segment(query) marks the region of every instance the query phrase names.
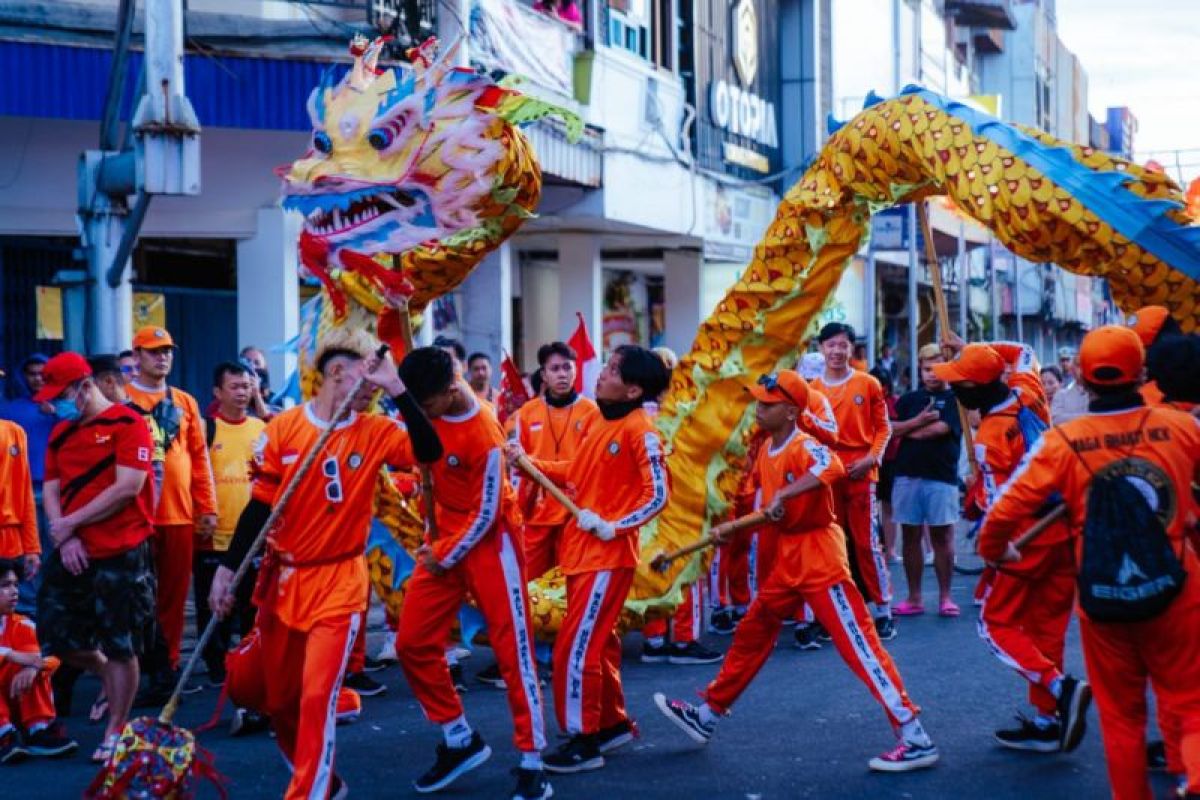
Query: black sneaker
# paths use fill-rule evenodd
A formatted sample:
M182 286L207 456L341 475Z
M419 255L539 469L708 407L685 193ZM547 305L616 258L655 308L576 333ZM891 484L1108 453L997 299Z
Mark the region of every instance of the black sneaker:
M737 626L734 617L734 610L730 608L721 608L714 611L711 616L709 624L709 630L713 633L719 635L732 635L735 631Z
M512 794L512 800L545 800L553 796L553 789L546 777L544 770L535 770L518 768L511 771L517 777L517 783Z
M463 668L460 663L449 665L449 670L453 686L458 694L465 694L467 691L466 681Z
M644 641L640 661L643 663L665 663L669 660L671 645L666 642L657 646L653 645L648 641Z
M554 773L567 774L599 769L605 765L605 760L598 748L595 735L579 734L573 736L544 759L545 770Z
M707 648L698 641L693 641L688 643L672 643L669 648L668 662L677 665L694 665L720 663L724 658L724 654Z
M797 625L794 632L795 645L798 649L805 650L818 650L822 648L812 624Z
M826 628L819 622L814 622L809 624L813 630L816 639L821 642L832 642L833 638Z
M660 711L696 743L707 744L715 729L715 725L702 722L697 708L681 700L669 700L663 693L655 693L653 699Z
M1165 746L1165 742L1158 740L1148 742L1146 749L1147 766L1149 770L1159 772L1165 771L1167 767L1167 759Z
M270 717L247 708L236 707L231 721L229 733L231 737L237 737L246 736L269 730L270 726Z
M56 721L51 724L26 737L25 747L30 755L44 757L58 757L68 755L78 749L78 743L67 736L65 726L60 722Z
M606 754L616 750L630 743L640 736L639 729L634 721L627 719L601 730L595 735L597 748L601 754Z
M1040 728L1030 719L1021 714L1017 718L1021 724L1017 727L1010 729L995 730L994 737L999 744L1012 749L1046 753L1058 752L1061 745L1061 725L1056 721L1044 728Z
M490 747L486 745L478 732L473 732L470 741L464 748L450 748L443 743L438 745L435 764L425 773L414 782L414 788L421 793L431 793L446 787L462 775L486 762L492 754Z
M30 752L22 746L16 734L15 730L11 730L0 736L0 764L12 764L24 760L30 756Z
M499 689L506 689L506 684L501 674L498 663L493 663L476 674L475 679L479 682L493 687Z
M363 673L372 673L384 670L394 662L385 661L368 655L364 659Z
M895 622L893 618L889 616L876 618L874 622L877 633L881 641L889 641L895 639L897 634L897 630ZM829 640L832 641L832 636Z
M1092 699L1092 690L1087 682L1066 674L1062 679L1060 695L1057 702L1059 718L1061 722L1061 752L1073 752L1080 744L1086 731L1086 714Z
M363 672L348 674L343 681L343 685L355 691L360 695L366 697L378 696L387 692L387 686L375 680Z

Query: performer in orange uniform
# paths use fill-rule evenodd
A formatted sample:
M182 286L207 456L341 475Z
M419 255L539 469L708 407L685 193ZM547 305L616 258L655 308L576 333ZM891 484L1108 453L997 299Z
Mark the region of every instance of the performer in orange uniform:
M852 369L848 363L854 339L853 327L840 323L828 323L817 335L826 363L825 374L813 382L813 387L829 399L837 422L837 440L834 451L846 467L847 478L833 487L838 522L845 531L850 544L852 572L864 595L874 606L875 623L883 640L894 638L896 631L890 607L892 597L890 578L876 527L875 485L878 479L878 470L890 437L890 423L882 388L877 380L864 372Z
M597 379L595 395L601 412L574 460L567 462L536 461L550 478L567 489L585 512L566 526L560 546L560 565L567 581L567 612L554 647L553 685L558 723L572 738L545 759L547 770L565 773L601 768L605 763L603 754L631 741L635 731L626 711L620 676L621 641L615 629L638 562L638 529L663 510L669 494L669 480L660 438L642 404L656 400L668 384L669 375L662 361L652 352L632 344L616 348ZM522 452L518 443L509 443L510 458L516 459Z
M378 474L382 465L405 466L433 460L442 454L436 435L399 378L389 358L381 359L366 375L370 391L379 386L392 395L409 429L386 417L353 413L341 420L330 419L365 368L363 362L374 342L351 337L324 343L315 363L323 378L320 390L312 401L279 414L269 422L256 447L256 473L251 500L242 513L223 565L216 570L209 599L213 612L225 617L235 604L230 580L283 491L326 425L336 427L313 467L301 480L269 538L256 589L258 645L228 658L227 690L233 703L271 716L280 749L294 769L285 798L337 798L345 795L345 784L334 773L334 719L339 690L349 652L366 608L368 577L364 553Z
M909 699L892 660L880 642L863 599L851 579L844 534L835 521L832 485L844 478L844 467L830 450L796 428L797 417L807 401L808 385L797 373L787 370L763 377L751 391L758 402L756 416L759 426L772 437L759 453L755 468L762 491L762 507L779 531L779 550L776 564L736 632L723 667L705 691L705 703L697 707L656 693L655 702L662 712L696 742L704 744L712 737L718 717L726 715L774 650L782 622L806 602L831 635L841 656L882 706L901 739L894 749L868 762L874 771L903 772L934 765L939 753L917 718L919 710ZM719 539L729 535L723 525L712 531Z
M998 659L1029 682L1029 700L1037 712L1032 718L1020 715L1017 728L997 730L993 736L1003 747L1048 753L1075 749L1082 736L1069 739L1064 712L1072 699L1086 691L1086 685L1063 673L1065 637L1075 593L1073 556L1066 522L1057 522L1028 546L1021 562L986 571L979 587L984 599L977 625L978 633ZM955 361L933 365L935 375L949 384L964 407L981 412L982 418L973 444L978 468L971 502L978 506L968 510L968 517L977 518L992 506L1001 488L1048 425L1048 408L1037 377L1037 365L1029 348L1005 343L965 345L956 339L948 345L961 352ZM1033 515L1025 521L1026 528L1037 520Z
M13 422L0 419L0 558L10 559L23 558L25 579L31 579L39 569L41 552L37 524L37 512L34 498L26 435L23 429Z
M1082 560L1090 545L1085 527L1090 489L1095 478L1125 476L1136 487L1164 528L1168 546L1178 557L1187 576L1178 595L1159 614L1139 622L1095 622L1081 608L1080 625L1084 653L1099 712L1112 793L1117 800L1150 800L1152 793L1146 770L1145 740L1147 682L1153 685L1159 701L1177 723L1188 796L1200 795L1200 636L1193 635L1200 626L1200 565L1194 545L1187 539L1187 527L1195 525L1197 506L1189 487L1200 465L1200 426L1194 418L1170 408L1146 407L1138 391L1144 363L1143 347L1136 334L1125 327L1107 326L1088 333L1079 351L1081 377L1093 399L1086 415L1059 426L1042 437L1002 491L985 520L979 542L981 556L992 561L1021 558L1011 543L1033 513L1058 491L1066 504L1072 535L1080 541L1078 557ZM1147 586L1141 567L1128 563L1128 551L1121 563L1122 582L1138 597Z
M400 664L427 718L442 727L445 743L438 746L436 762L413 785L421 793L438 791L491 757L490 749L468 723L444 656L458 609L470 595L483 615L504 684L514 727L514 743L521 756L513 798L545 798L553 793L544 773L540 752L545 746L542 700L537 673L521 539L521 519L503 461L504 433L494 414L456 373L452 361L442 349L431 347L416 349L405 358L400 374L413 395L432 419L445 451L432 467L436 538L418 550L418 563L408 583L395 643Z
M195 536L211 537L217 521L216 493L205 438L205 426L195 399L189 394L166 383L172 367L175 345L169 331L148 325L135 332L132 345L139 362L139 375L125 387L132 406L151 421L150 429L156 435L155 448L164 454L164 474L157 502L153 545L157 583L157 616L160 633L147 655L146 671L150 673L151 683L135 702L135 706L162 704L169 697L179 663L187 596L191 577Z

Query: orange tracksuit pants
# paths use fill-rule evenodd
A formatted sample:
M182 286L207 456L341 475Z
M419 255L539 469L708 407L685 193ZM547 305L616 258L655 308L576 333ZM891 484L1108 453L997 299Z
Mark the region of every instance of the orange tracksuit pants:
M621 642L616 626L634 577L634 568L619 568L566 576L567 606L564 622L556 638L553 655L553 685L557 720L561 728L569 734L590 734L628 720L620 674Z
M736 536L729 542L718 549L718 598L721 605L745 608L751 603L750 578L750 552L753 533L744 533Z
M1200 574L1191 568L1182 592L1159 617L1140 623L1099 623L1080 618L1083 650L1099 716L1110 783L1114 800L1151 800L1153 795L1147 774L1145 744L1147 717L1147 684L1153 689L1162 712L1175 730L1163 732L1186 775L1189 793L1200 793L1200 634Z
M476 544L463 559L445 574L437 577L418 564L409 581L402 609L395 644L397 656L413 691L429 721L444 725L463 715L463 705L450 677L445 650L459 609L469 593L485 619L487 633L506 687L508 702L514 725L514 745L522 752L541 751L545 746L542 697L536 667L526 576L518 542L506 531L498 527Z
M558 546L565 523L557 525L536 525L526 524L523 537L525 566L527 575L530 580L536 580L558 564Z
M181 645L184 629L186 603L191 580L194 545L194 525L156 525L153 541L157 584L156 607L157 621L167 648L167 657L171 670L179 669Z
M810 606L816 618L831 635L835 646L842 658L880 704L894 727L906 723L917 716L919 709L909 698L893 661L880 642L869 611L853 582L847 579L818 590L807 590L788 585L776 575L769 578L738 627L719 673L706 689L704 695L711 708L722 713L727 712L761 669L774 650L783 621L795 615L804 602Z
M845 477L832 486L837 521L846 533L853 575L866 600L877 605L890 603L892 598L889 572L882 551L882 546L875 528L876 511L875 482L868 480L854 480Z
M675 643L688 644L700 638L704 615L702 606L703 594L701 582L697 582L683 587L680 604L670 618L660 617L648 621L643 628L643 636L647 638L663 636Z
M1029 702L1042 714L1052 716L1057 712L1057 701L1048 688L1063 672L1065 638L1075 597L1074 559L1070 543L1066 542L1040 548L1033 542L1023 551L1021 561L1004 565L1003 571L988 570L982 579L983 602L977 623L978 634L1002 663L1014 670L1029 682Z
M51 672L44 670L39 673L28 690L14 698L11 691L12 680L25 668L8 661L0 662L0 736L12 726L28 730L30 726L53 721L56 715L50 679Z
M285 800L323 800L329 795L334 767L336 712L341 684L352 645L362 623L361 613L319 620L307 632L289 628L268 612L259 610L257 626L226 658L228 695L232 703L270 715L280 750L292 767L293 773L285 794Z

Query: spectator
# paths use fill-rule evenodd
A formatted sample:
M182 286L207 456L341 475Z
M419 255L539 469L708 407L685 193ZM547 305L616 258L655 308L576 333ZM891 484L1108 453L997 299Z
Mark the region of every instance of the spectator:
M552 16L574 28L582 29L583 25L582 16L576 0L537 0L532 7L536 10Z
M117 359L119 363L120 371L122 377L127 384L136 378L138 373L137 364L137 360L132 350L123 350L118 354Z
M880 351L880 356L877 362L877 367L887 372L894 382L896 377L896 370L897 366L894 354L894 348L888 344L883 344Z
M1042 368L1039 374L1045 393L1048 402L1053 403L1053 398L1063 386L1063 374L1057 366L1049 365Z
M65 728L57 723L50 682L50 676L58 664L58 658L43 659L34 623L15 611L19 593L18 587L23 565L17 560L0 559L0 765L13 763L28 756L64 756L78 748L77 743L66 736ZM24 728L24 740L18 739L18 728Z
M252 381L252 391L249 412L260 419L268 420L280 411L282 407L271 391L269 370L264 353L257 346L249 345L241 349L238 360L248 371ZM211 404L205 415L212 418L216 413L216 407Z
M127 404L129 399L126 389L125 373L120 361L120 357L104 354L88 357L88 363L97 386L106 399L115 404Z
M49 404L33 402L32 397L44 384L43 371L48 358L41 354L31 354L21 365L19 374L12 376L9 387L12 397L0 406L0 418L15 422L25 433L28 460L35 501L40 548L43 553L49 549L48 524L42 502L42 492L46 447L56 420ZM41 572L27 573L21 587L21 598L17 608L23 613L31 615L35 613L36 595Z
M883 533L884 554L890 564L902 561L896 551L896 529L893 517L892 494L895 479L896 459L901 440L899 436L893 435L886 448L880 470L880 476L876 489L881 513L880 517ZM884 393L884 400L888 410L888 417L894 429L897 418L897 399L891 374L878 364L869 373L879 381Z
M232 540L238 518L250 499L252 462L254 445L265 428L265 422L247 414L253 392L251 372L239 363L225 362L214 368L213 393L217 412L205 420L205 436L213 471L217 497L217 522L211 535L197 535L192 571L197 630L204 630L212 616L207 601L213 578ZM246 579L240 585L234 611L222 620L202 656L207 666L209 682L215 686L223 684L225 675L225 656L235 634L245 637L253 626L254 611L250 601L254 580Z
M64 352L46 363L44 387L33 397L38 402L52 402L60 421L54 430L46 455L44 494L53 548L46 560L37 604L43 651L60 657L65 664L100 675L109 699L105 737L93 755L93 761L107 761L126 722L140 674L137 656L154 610L154 579L150 567L148 539L153 533L153 484L150 478L152 444L148 428L131 408L111 403L98 389L87 362L78 353Z
M853 355L850 361L850 366L854 369L864 371L868 371L867 356L867 350L866 345L860 342L855 344L853 350Z
M1082 384L1078 379L1075 352L1071 347L1059 348L1058 354L1060 368L1066 385L1058 389L1051 403L1050 410L1054 424L1059 425L1087 413L1090 399Z
M493 368L489 356L481 352L474 352L467 358L467 379L477 398L486 402L495 409L496 391L492 384Z
M941 616L957 616L961 611L949 595L953 568L953 527L959 517L958 466L962 432L957 403L948 385L934 374L931 366L944 362L940 347L927 343L918 353L923 387L901 396L896 407L899 420L893 427L893 434L902 440L896 458L895 482L892 496L895 519L902 527L905 571L908 583L908 598L894 607L897 615L916 615L924 612L922 593L923 554L922 549L923 530L927 525L934 554L934 565L939 588L939 612Z
M22 560L22 575L32 578L39 569L42 549L40 545L35 501L28 454L27 438L23 429L11 421L0 420L0 559Z
M146 658L150 684L137 700L137 705L160 705L170 696L179 662L188 585L191 577L195 535L211 536L217 520L217 508L202 419L195 398L181 390L167 385L175 350L173 339L165 329L149 325L136 332L133 343L140 374L127 388L131 401L140 412L157 424L158 438L153 447L163 455L164 474L155 517L154 560L158 582L157 615L159 634Z

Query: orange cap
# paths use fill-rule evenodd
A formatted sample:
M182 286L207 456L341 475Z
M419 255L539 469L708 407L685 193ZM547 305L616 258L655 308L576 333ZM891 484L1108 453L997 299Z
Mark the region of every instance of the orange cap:
M1116 385L1132 383L1141 378L1145 357L1145 349L1140 336L1133 328L1111 325L1095 329L1085 336L1080 347L1079 361L1082 378L1089 383L1099 385Z
M764 403L775 403L788 402L800 408L807 407L809 390L807 382L796 372L791 370L782 370L759 377L756 385L750 388L750 392L755 399Z
M950 362L932 365L931 369L939 379L948 383L969 382L980 384L991 383L1001 378L1005 369L1005 360L994 348L985 344L973 343L965 346L958 358Z
M175 345L171 336L165 328L151 325L140 328L134 335L132 342L133 348L148 349L156 349L164 347L174 347Z
M1137 310L1134 314L1130 327L1136 332L1144 347L1149 347L1157 337L1169 315L1168 309L1158 305L1150 305Z

